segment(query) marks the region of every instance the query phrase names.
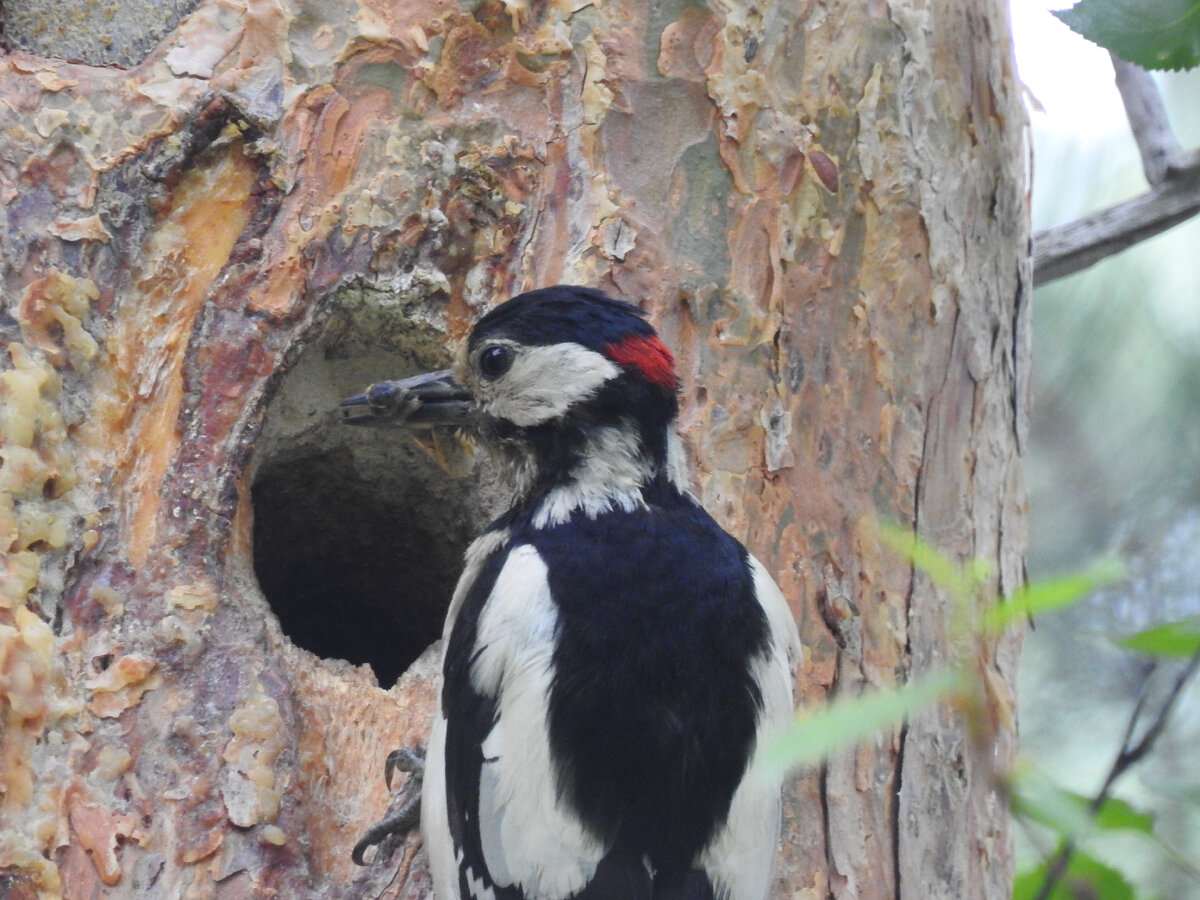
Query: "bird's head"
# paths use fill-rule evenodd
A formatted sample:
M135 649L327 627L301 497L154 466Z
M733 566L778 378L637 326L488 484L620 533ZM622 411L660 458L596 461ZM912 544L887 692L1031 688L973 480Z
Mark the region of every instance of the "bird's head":
M454 369L397 382L383 382L344 402L345 420L355 424L422 426L452 424L483 439L513 471L522 493L586 477L626 488L663 476L678 484L682 479L681 454L672 426L678 411L678 384L672 356L638 308L587 288L560 286L524 293L495 308L478 322L460 351Z

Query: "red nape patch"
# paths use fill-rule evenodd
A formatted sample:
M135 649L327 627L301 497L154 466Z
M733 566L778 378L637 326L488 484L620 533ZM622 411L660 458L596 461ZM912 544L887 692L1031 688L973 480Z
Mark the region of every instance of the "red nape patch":
M616 342L608 344L606 349L610 358L623 367L636 369L646 380L667 390L673 391L677 389L678 384L674 371L674 361L671 353L656 336L633 335Z

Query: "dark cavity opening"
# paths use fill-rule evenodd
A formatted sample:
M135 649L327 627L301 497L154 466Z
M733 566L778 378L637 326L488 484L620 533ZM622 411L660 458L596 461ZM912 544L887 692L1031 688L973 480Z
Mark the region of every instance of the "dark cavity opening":
M259 584L287 639L318 656L371 666L381 686L388 688L439 635L468 542L486 523L494 506L480 489L480 467L447 435L442 439L453 474L401 430L362 429L340 424L337 401L376 381L402 377L447 365L439 333L404 317L382 342L377 321L372 321L373 343L360 339L353 315L339 313L282 377L272 397L257 450L252 492L254 515L254 565Z
M389 687L430 643L437 641L468 536L454 517L454 510L424 486L402 478L376 479L356 465L353 455L342 448L261 470L252 492L255 511L255 568L260 584L286 635L296 644L320 656L370 664L381 684Z

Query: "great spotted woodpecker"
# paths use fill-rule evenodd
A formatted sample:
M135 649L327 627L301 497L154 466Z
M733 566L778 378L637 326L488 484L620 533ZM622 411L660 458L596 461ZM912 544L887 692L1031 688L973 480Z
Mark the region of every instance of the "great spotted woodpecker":
M415 426L451 423L476 434L502 462L514 487L514 505L471 544L445 623L440 705L428 746L421 819L438 900L762 900L769 889L780 818L779 788L749 771L755 748L791 719L793 673L801 645L788 605L764 567L714 521L689 493L683 449L675 430L678 384L671 355L637 308L589 289L561 286L525 293L497 307L477 322L454 369L376 386L345 402L347 421Z

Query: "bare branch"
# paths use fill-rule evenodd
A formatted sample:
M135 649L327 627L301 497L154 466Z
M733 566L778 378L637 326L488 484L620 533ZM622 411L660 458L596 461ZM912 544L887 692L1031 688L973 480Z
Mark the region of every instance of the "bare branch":
M1170 228L1200 212L1200 152L1192 151L1170 165L1163 180L1150 191L1140 196L1073 221L1035 233L1033 254L1035 287L1081 270L1103 259Z
M1110 54L1114 70L1116 83L1135 139L1140 153L1147 182L1153 186L1158 185L1167 175L1170 164L1182 154L1182 149L1174 135L1159 91L1150 73L1142 67Z
M1071 274L1172 227L1200 212L1200 150L1183 151L1172 131L1160 93L1149 72L1141 67L1112 56L1116 82L1142 159L1143 169L1151 190L1143 195L1073 221L1035 233L1033 253L1035 287Z

